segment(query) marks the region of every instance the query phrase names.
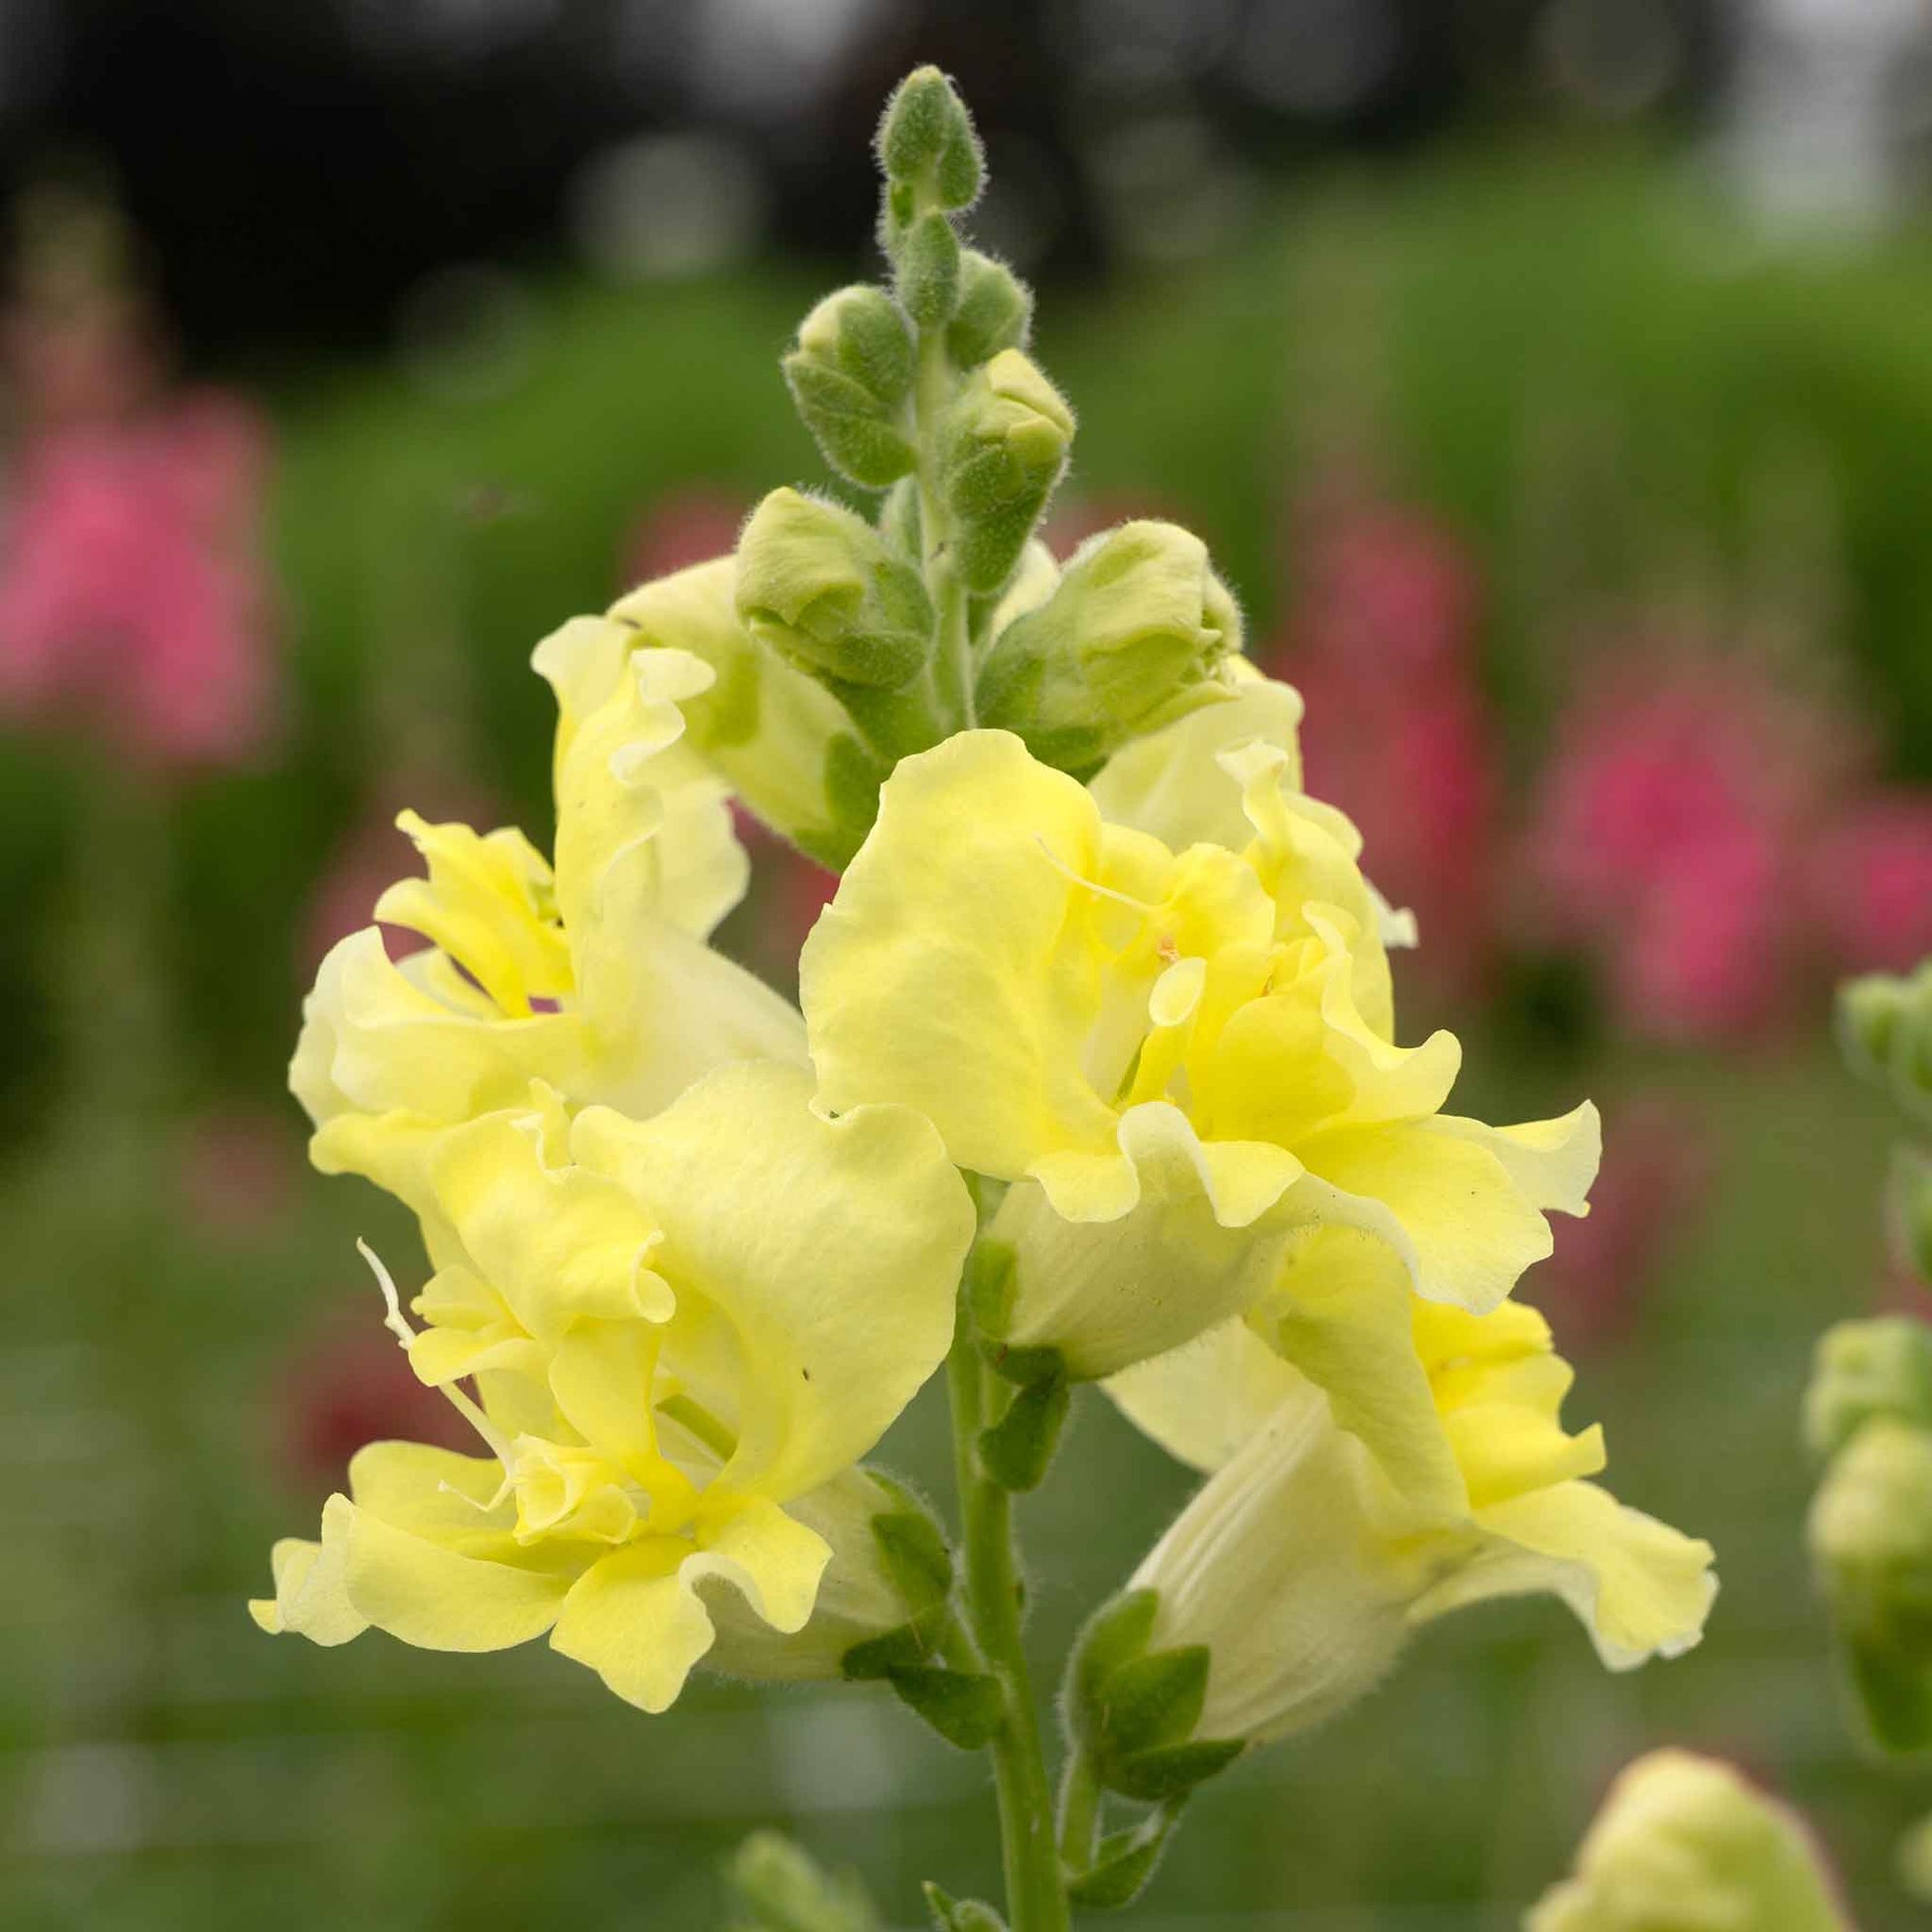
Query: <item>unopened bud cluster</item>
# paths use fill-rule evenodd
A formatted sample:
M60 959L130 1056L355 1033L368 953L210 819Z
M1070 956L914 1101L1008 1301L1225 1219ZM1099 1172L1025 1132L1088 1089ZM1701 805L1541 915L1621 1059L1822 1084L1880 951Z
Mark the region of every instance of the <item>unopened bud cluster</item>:
M1828 1460L1809 1518L1809 1541L1820 1586L1830 1605L1848 1686L1871 1739L1882 1749L1906 1753L1932 1746L1932 1329L1903 1316L1839 1324L1824 1336L1806 1406L1807 1437L1814 1451Z

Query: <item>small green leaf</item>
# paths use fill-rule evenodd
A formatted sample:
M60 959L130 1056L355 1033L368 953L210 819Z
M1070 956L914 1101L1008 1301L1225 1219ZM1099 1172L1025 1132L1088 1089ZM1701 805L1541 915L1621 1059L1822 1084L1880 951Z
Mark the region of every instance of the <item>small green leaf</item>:
M980 1433L978 1447L981 1464L993 1480L1008 1491L1023 1492L1037 1487L1052 1459L1069 1406L1070 1390L1063 1377L1030 1382L1018 1390L1001 1421Z
M1004 1702L998 1681L988 1675L955 1671L938 1666L909 1664L893 1668L888 1678L898 1697L944 1738L963 1749L976 1750L985 1747L1004 1720Z
M994 1909L978 1900L956 1901L934 1882L926 1881L924 1892L937 1932L1006 1932L1005 1922Z

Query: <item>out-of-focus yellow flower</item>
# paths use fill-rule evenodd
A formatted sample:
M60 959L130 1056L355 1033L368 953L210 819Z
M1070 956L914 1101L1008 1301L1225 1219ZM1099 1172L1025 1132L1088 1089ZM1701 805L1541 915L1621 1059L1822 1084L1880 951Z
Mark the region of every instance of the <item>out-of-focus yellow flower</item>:
M392 1309L419 1378L448 1390L491 1450L480 1458L409 1443L374 1443L352 1460L348 1493L329 1499L319 1540L275 1546L275 1598L252 1606L262 1626L340 1643L371 1623L413 1644L447 1650L496 1650L542 1634L635 1705L661 1711L717 1640L724 1667L760 1675L828 1672L850 1642L902 1621L864 1546L872 1481L854 1467L943 1357L951 1336L954 1282L973 1230L972 1204L928 1124L903 1108L862 1108L830 1122L811 1111L808 1074L764 1062L719 1068L643 1123L596 1106L569 1119L553 1095L408 1141L404 1195L423 1211L438 1271L413 1306L426 1325L413 1335ZM808 1625L836 1547L845 1553L818 1631Z
M794 1010L704 941L745 890L748 862L731 829L727 787L686 743L682 706L713 685L711 668L681 650L634 652L624 626L579 619L543 642L533 660L555 689L560 711L554 765L558 823L554 871L519 833L401 820L427 861L427 876L390 887L374 907L377 919L421 933L427 947L393 964L374 925L345 938L327 955L307 1004L290 1083L315 1122L314 1160L326 1172L356 1172L390 1185L399 1135L519 1104L532 1079L542 1080L573 1105L604 1102L640 1117L656 1112L713 1065L748 1057L803 1060L802 1030Z
M1575 1876L1555 1886L1525 1917L1526 1932L1850 1932L1851 1922L1835 1898L1823 1863L1801 1820L1723 1762L1667 1748L1638 1759L1618 1776L1579 1852Z
M1211 1476L1133 1579L1160 1595L1152 1647L1207 1644L1212 1659L1199 1736L1267 1738L1313 1725L1370 1689L1421 1622L1488 1597L1546 1591L1560 1596L1585 1623L1604 1663L1617 1670L1696 1643L1715 1592L1711 1548L1620 1504L1588 1479L1605 1465L1600 1430L1567 1434L1559 1410L1573 1378L1539 1313L1512 1301L1480 1315L1417 1297L1393 1248L1357 1229L1323 1228L1301 1243L1271 1294L1251 1312L1166 1357L1131 1368L1108 1385L1126 1413L1157 1442Z
M1263 678L1241 678L1232 695L1125 748L1085 788L1001 732L970 732L900 763L882 791L880 819L804 949L801 999L826 1104L897 1100L929 1115L959 1166L1012 1182L993 1232L1018 1253L1013 1306L992 1322L1002 1340L1059 1349L1071 1373L1098 1377L1173 1346L1258 1300L1291 1231L1333 1222L1368 1228L1397 1250L1421 1296L1484 1311L1552 1245L1544 1209L1582 1212L1598 1154L1594 1109L1503 1130L1440 1112L1460 1065L1457 1041L1443 1032L1413 1049L1395 1045L1387 943L1410 936L1361 876L1354 828L1298 789L1295 694Z

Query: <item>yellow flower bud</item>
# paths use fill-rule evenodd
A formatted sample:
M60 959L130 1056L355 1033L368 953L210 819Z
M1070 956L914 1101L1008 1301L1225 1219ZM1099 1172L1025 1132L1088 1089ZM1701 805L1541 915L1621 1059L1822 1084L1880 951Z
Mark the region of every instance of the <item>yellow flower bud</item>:
M1819 1855L1798 1815L1759 1791L1728 1765L1679 1750L1660 1750L1634 1762L1618 1777L1579 1852L1575 1876L1554 1887L1526 1917L1525 1932L1852 1932Z

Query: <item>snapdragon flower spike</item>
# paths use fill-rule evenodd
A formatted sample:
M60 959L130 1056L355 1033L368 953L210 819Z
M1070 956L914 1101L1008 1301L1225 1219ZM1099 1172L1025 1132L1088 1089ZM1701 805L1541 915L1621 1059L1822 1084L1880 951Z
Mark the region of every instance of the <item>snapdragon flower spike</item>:
M450 1125L517 1103L537 1078L575 1105L604 1101L648 1116L716 1064L752 1056L802 1061L803 1034L794 1010L704 941L745 891L749 863L732 830L727 786L687 743L683 707L714 684L712 668L684 651L633 652L626 628L580 619L545 640L534 661L556 690L559 707L555 767L558 827L554 870L520 833L401 820L427 861L428 877L395 885L376 902L375 917L420 933L426 948L392 964L375 925L347 936L327 954L306 1007L290 1083L317 1126L312 1155L323 1172L355 1172L389 1185L399 1137L426 1123Z
M348 1492L329 1499L319 1540L275 1546L275 1597L252 1606L261 1625L337 1644L371 1624L418 1646L467 1652L502 1648L541 1635L646 1712L667 1708L700 1658L752 1675L833 1675L851 1645L907 1619L871 1546L870 1518L895 1498L856 1465L943 1357L951 1336L954 1282L974 1227L970 1200L927 1124L903 1109L870 1107L829 1122L811 1110L809 1076L772 1062L720 1067L647 1122L594 1106L570 1118L554 1095L412 1140L406 1194L424 1215L439 1271L415 1304L420 1332L395 1317L419 1378L449 1390L490 1450L479 1458L411 1443L374 1443L351 1461Z
M834 1109L888 1099L918 1108L935 1123L957 1165L1011 1183L991 1232L1016 1255L1010 1307L989 1312L994 1338L1017 1348L1057 1350L1070 1376L1098 1378L1173 1347L1252 1305L1267 1289L1284 1243L1297 1231L1332 1223L1365 1227L1392 1245L1424 1298L1484 1312L1553 1245L1543 1210L1583 1211L1599 1145L1595 1110L1501 1130L1440 1111L1460 1064L1456 1040L1443 1032L1415 1049L1395 1045L1387 944L1410 936L1361 876L1352 826L1299 790L1294 692L1247 672L1226 697L1128 745L1085 785L1038 762L1007 732L971 731L901 762L882 790L879 820L802 951L801 998L823 1102Z
M1619 1775L1580 1849L1575 1875L1553 1887L1525 1918L1525 1932L1629 1932L1638 1927L1748 1927L1750 1932L1852 1932L1821 1855L1801 1819L1723 1762L1668 1748L1636 1760Z
M1711 1548L1620 1504L1590 1479L1605 1463L1600 1430L1567 1434L1558 1415L1572 1378L1540 1314L1511 1301L1481 1315L1417 1297L1393 1248L1358 1230L1330 1226L1299 1243L1269 1296L1243 1318L1114 1379L1108 1390L1145 1434L1211 1476L1137 1572L1130 1587L1159 1597L1149 1641L1154 1650L1205 1646L1211 1662L1197 1735L1267 1740L1317 1724L1367 1692L1395 1663L1416 1627L1448 1611L1495 1596L1550 1591L1577 1612L1606 1666L1618 1670L1695 1645L1716 1591Z

